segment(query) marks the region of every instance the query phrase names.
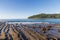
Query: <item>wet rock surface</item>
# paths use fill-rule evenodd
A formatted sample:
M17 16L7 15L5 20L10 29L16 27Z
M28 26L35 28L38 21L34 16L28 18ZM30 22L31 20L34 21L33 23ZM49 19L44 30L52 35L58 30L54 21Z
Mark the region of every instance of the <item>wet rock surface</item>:
M33 24L23 24L23 23L7 23L7 22L0 22L0 40L51 40L52 39L53 40L53 39L59 39L60 38L60 36L57 36L60 35L60 33L57 34L57 33L53 33L56 31L53 32L53 30L58 30L58 29L54 29L55 28L58 26L54 24L47 24L47 23L33 23ZM54 36L53 34L55 34ZM58 27L60 29L60 28ZM58 25L59 26L59 25ZM55 26L55 27L54 27ZM52 29L53 29L53 30Z

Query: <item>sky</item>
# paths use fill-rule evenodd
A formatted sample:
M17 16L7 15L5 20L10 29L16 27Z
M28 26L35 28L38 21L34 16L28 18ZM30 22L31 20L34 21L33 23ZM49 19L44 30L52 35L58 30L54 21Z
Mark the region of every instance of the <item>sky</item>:
M0 19L24 19L29 17L30 16L42 13L52 13L50 14L55 13L53 14L57 13L60 13L60 0L0 0Z

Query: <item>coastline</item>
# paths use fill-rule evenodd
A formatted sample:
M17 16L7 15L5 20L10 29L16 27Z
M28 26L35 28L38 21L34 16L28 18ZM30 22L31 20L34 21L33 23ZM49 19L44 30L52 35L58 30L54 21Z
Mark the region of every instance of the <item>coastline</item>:
M9 39L13 40L11 39L16 40L20 40L20 39L24 40L22 39L26 40L24 39L28 40L30 39L31 40L40 40L38 39L42 40L55 39L59 39L60 37L60 24L51 24L47 22L0 22L0 40L11 40ZM57 32L57 33L56 34L56 32ZM6 36L5 37L5 35L6 35ZM9 35L11 36L8 36ZM52 37L52 35L53 35L53 36ZM7 39L7 37L8 37L8 38Z

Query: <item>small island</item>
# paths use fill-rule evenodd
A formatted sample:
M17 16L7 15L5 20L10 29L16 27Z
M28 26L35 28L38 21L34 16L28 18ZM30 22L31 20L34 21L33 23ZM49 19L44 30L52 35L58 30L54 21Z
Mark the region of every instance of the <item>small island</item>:
M28 19L35 19L46 18L60 18L60 14L55 13L57 14L50 14L40 13L42 14L32 15L34 16L29 16Z

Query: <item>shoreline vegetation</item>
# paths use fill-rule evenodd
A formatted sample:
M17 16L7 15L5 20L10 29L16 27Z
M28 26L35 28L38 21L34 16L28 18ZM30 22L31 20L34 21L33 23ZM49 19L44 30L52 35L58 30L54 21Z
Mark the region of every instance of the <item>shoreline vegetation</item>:
M50 14L40 13L42 14L33 15L28 17L28 19L41 19L44 18L42 19L47 18L53 18L57 19L60 18L60 14Z

